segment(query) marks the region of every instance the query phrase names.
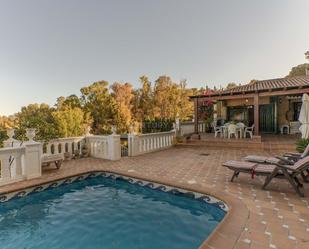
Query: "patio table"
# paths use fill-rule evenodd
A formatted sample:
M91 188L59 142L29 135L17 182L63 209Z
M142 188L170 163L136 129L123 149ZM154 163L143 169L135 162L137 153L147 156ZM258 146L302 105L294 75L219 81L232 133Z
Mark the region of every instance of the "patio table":
M237 127L237 131L239 135L239 138L244 138L244 134L245 128L247 126L243 125L245 126L239 126ZM223 136L224 138L228 138L228 125L231 123L226 123L225 125L221 126L221 128L223 132Z

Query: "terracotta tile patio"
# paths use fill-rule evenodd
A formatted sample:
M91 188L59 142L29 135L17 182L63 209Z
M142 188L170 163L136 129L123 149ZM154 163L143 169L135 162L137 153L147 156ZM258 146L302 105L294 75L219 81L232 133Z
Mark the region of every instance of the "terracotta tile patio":
M222 162L231 159L239 159L249 154L278 154L282 151L269 151L232 148L186 145L179 145L171 149L132 158L127 157L115 162L91 158L75 160L65 162L63 167L59 171L52 167L47 168L41 178L6 186L0 188L0 193L6 192L81 173L96 170L103 170L154 181L201 192L209 193L222 199L229 205L230 210L227 216L210 237L203 243L202 248L218 248L222 249L231 248L259 249L263 248L292 249L302 249L309 248L309 184L305 184L305 198L300 198L284 180L274 180L267 191L261 190L263 179L258 177L252 179L247 175L243 174L233 183L229 182L233 172L221 166Z

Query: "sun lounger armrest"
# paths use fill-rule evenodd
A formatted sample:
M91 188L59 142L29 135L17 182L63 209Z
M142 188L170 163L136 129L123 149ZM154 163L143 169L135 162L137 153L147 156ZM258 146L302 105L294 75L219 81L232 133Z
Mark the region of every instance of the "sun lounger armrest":
M277 164L276 163L277 167L285 169L291 171L296 172L298 171L294 169L288 165Z

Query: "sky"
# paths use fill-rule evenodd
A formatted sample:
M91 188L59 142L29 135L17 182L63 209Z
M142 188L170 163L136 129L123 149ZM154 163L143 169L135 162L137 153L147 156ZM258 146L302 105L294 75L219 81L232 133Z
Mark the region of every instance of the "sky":
M80 93L79 89L101 79L111 82L130 82L135 87L140 86L139 77L146 74L153 82L161 75L169 75L176 82L186 78L189 87L216 86L225 85L230 82L247 83L252 79L268 79L286 76L292 67L306 62L304 54L309 48L309 0L216 0L121 0L102 1L88 0L0 0L0 115L14 114L23 106L33 103L47 103L54 106L57 97Z

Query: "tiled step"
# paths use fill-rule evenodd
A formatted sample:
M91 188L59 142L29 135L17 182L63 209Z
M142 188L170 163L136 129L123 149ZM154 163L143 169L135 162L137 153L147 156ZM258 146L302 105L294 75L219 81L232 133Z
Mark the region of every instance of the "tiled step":
M264 150L274 150L291 151L295 151L296 146L292 143L280 143L264 142L252 139L223 139L204 139L206 140L200 139L202 140L195 139L191 139L186 141L186 144L191 145L209 146L212 147L233 148L253 149Z

